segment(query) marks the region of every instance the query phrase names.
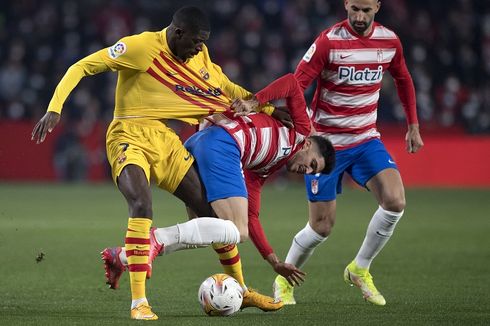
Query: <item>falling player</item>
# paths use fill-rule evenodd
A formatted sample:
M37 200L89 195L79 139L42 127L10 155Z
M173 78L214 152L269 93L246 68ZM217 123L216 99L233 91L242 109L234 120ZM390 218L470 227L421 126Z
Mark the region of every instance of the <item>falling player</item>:
M166 190L178 197L202 216L210 216L211 212L206 202L201 207L195 198L204 192L193 164L194 159L184 147L179 138L166 124L166 119L176 119L195 124L203 117L228 110L233 99L251 97L251 93L231 82L218 66L212 62L205 44L210 35L210 23L203 11L196 7L183 7L174 13L171 24L160 31L143 33L122 38L112 46L98 51L76 62L69 68L57 87L46 113L35 126L32 133L32 139L39 143L43 142L46 136L58 124L64 103L71 92L83 77L110 71L118 71L118 82L116 88L114 118L107 131L106 144L108 160L111 165L113 180L128 203L129 217L126 238L126 249L130 250L129 267L132 299L130 315L132 319L154 320L158 318L149 305L146 296L146 278L151 271L148 259L150 228L153 217L150 180L155 181L159 188ZM222 239L232 243L239 242L239 234L234 223L213 218L192 222L194 229L214 227L215 232L222 232ZM276 310L282 307L282 302L277 302L256 292L246 292L243 298L251 304L266 310ZM214 242L215 250L219 251L224 246Z
M256 95L253 99L248 101L238 100L234 105L238 111L251 112L260 104L279 98L287 98L287 105L291 114L293 128L289 129L278 121L262 113L253 114L242 117L234 117L232 113L217 114L207 119L214 124L192 136L185 145L195 158L198 170L206 189L207 200L218 215L232 216L241 234L251 237L259 251L275 270L293 284L302 281L302 275L294 265L281 263L267 241L259 221L260 199L261 189L266 180L273 172L286 165L288 171L303 174L328 173L333 169L335 156L333 146L325 137L309 136L311 128L303 95L293 75L289 74L272 83ZM160 253L168 254L177 250L187 249L189 245L208 245L199 239L182 241L179 232L185 225L178 225L165 228L152 229L150 240L150 262ZM118 253L114 260L109 262L108 283L115 287L127 263L126 252L120 247L108 249Z

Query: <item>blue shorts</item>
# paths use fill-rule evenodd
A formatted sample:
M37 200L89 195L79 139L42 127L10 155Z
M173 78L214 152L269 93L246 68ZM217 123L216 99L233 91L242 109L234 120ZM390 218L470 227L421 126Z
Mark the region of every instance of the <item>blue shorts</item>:
M193 135L186 141L184 145L190 153L194 156L198 172L206 189L208 202L212 202L219 199L224 199L230 197L248 197L242 168L240 151L234 139L227 131L220 127L216 126L211 126Z
M349 149L336 151L336 164L334 170L328 175L323 174L307 175L304 176L308 200L312 202L319 201L327 201L334 200L337 194L342 193L342 179L344 172L348 173L354 181L365 188L366 184L370 179L381 171L388 168L398 168L383 144L380 139L374 139Z

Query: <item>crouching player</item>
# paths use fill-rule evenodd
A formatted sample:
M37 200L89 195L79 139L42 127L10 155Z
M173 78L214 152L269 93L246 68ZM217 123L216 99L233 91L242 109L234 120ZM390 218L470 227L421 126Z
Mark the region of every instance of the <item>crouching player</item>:
M207 120L211 125L192 136L184 145L194 157L196 166L206 190L207 200L217 216L225 216L234 222L240 233L241 241L247 240L250 236L261 253L277 271L292 283L298 283L304 274L293 265L282 263L273 252L266 240L258 219L261 188L265 181L273 172L286 165L288 171L303 174L329 173L333 168L335 157L333 146L326 138L310 135L311 128L303 95L293 75L288 74L275 81L259 92L250 100L236 100L232 106L238 113L228 112L208 117ZM185 223L165 228L152 228L150 238L150 263L158 255L197 246L210 244L201 240L197 236L191 239L180 239L179 230L185 227ZM263 113L252 113L260 104L285 97L291 115L293 127L289 129L279 121ZM117 277L108 278L109 284L116 283L124 270L127 258L124 249L111 248L119 253L114 261L106 261L106 270L112 270ZM223 246L223 253L229 257L234 255L227 250L236 246ZM225 270L225 272L235 277L233 271ZM248 307L245 299L242 308ZM243 280L237 279L244 286Z

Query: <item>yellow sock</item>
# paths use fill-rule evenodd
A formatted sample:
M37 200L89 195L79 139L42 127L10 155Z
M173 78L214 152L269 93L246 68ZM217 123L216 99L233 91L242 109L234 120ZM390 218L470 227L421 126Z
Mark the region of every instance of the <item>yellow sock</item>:
M246 288L243 275L241 262L240 257L237 246L234 244L230 245L220 244L213 244L213 249L217 252L225 273L231 276L237 280L242 287Z
M145 291L146 274L149 268L148 264L150 244L150 229L152 222L152 220L148 218L129 218L127 231L125 241L125 246L128 263L128 267L130 276L130 283L132 298L132 300L146 298Z

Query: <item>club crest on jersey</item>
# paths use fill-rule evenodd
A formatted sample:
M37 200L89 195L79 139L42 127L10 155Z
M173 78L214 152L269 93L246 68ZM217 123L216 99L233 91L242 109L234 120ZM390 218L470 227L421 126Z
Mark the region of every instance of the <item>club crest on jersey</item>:
M314 54L316 50L316 44L312 44L308 50L303 57L303 60L307 62L311 62L310 61Z
M311 192L316 195L318 193L318 189L319 183L318 179L312 179L311 182Z
M383 74L383 68L380 64L377 69L371 69L367 68L360 70L356 70L354 67L350 66L349 67L341 66L338 69L338 76L339 80L343 81L358 82L377 82L381 81Z
M209 78L209 74L205 68L206 67L204 67L200 69L199 72L201 76L204 80L208 80Z
M108 52L110 57L113 59L115 59L120 56L126 52L127 48L126 44L123 42L117 42L116 44L111 47L108 48Z

